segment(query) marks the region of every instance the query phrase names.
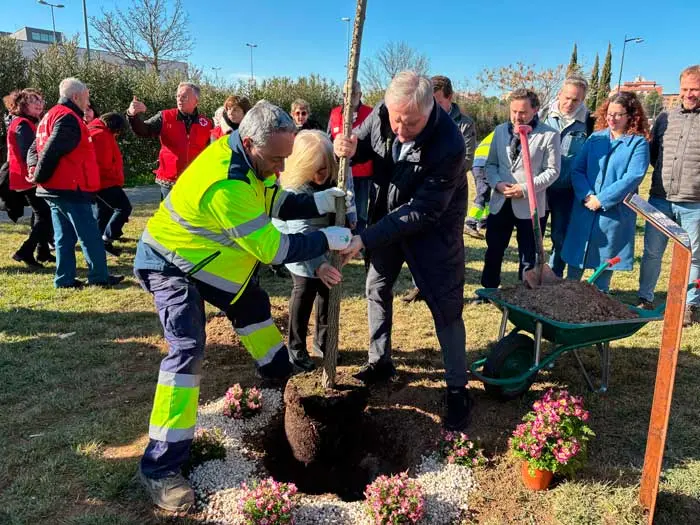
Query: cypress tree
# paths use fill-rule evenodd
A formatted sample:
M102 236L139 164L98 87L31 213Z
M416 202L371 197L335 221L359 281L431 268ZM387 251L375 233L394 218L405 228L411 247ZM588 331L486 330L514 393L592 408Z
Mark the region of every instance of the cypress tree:
M598 105L602 104L606 100L610 93L611 71L611 60L612 62L611 45L609 43L603 67L599 82L596 101Z
M597 108L597 93L599 85L599 55L596 53L595 59L589 82L589 86L588 95L586 101L586 105L593 113Z

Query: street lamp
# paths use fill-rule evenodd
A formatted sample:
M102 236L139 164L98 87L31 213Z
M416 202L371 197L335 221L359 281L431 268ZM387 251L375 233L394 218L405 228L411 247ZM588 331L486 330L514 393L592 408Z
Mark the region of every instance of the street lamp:
M88 29L88 21L86 4L86 0L83 0L82 5L83 3L83 11L85 31L86 45L86 51L87 61L90 62L90 49Z
M634 37L628 38L626 34L625 36L622 53L620 68L619 72L618 85L617 93L619 94L621 90L621 82L624 60L626 44L629 42L640 43L644 41L643 38L638 37Z
M62 4L53 4L48 2L44 0L37 0L39 4L44 5L50 6L51 10L52 21L54 38L54 43L58 44L56 29L55 27L54 8L62 8L66 7Z
M258 45L253 43L246 43L246 44L250 49L250 63L251 69L250 82L251 90L252 92L252 87L254 83L253 64L253 49L257 47L258 47Z
M347 43L347 52L346 56L348 61L349 59L350 47L350 24L351 18L347 17L341 17L340 19L341 21L346 23L347 25L346 33ZM346 62L346 68L347 66L347 61Z
M211 68L215 73L215 82L218 86L218 71L219 71L223 68L219 67L211 67Z

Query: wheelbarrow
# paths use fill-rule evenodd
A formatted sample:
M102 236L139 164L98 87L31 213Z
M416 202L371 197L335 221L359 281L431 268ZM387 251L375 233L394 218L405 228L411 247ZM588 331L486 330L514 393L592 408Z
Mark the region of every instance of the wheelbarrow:
M553 363L562 355L571 351L590 390L603 394L608 388L610 365L610 342L633 335L649 322L662 320L665 307L665 303L651 311L627 305L638 317L632 319L585 323L567 323L557 321L508 303L496 296L497 288L476 290L478 296L489 301L502 310L498 341L492 348L487 356L472 363L470 370L475 377L483 382L487 393L503 400L515 399L528 391L540 370L553 367ZM595 386L579 355L579 349L595 346L599 352L601 375ZM587 281L593 284L604 270L617 263L620 259L616 258L601 265ZM543 339L551 343L552 347L544 356L542 350ZM506 336L508 320L515 326ZM700 286L699 281L688 285L689 289Z

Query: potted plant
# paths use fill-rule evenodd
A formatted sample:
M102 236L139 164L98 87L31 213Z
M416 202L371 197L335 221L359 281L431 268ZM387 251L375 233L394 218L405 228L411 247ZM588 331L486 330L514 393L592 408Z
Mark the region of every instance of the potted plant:
M548 487L554 473L571 474L585 463L588 440L595 435L587 424L589 413L584 409L582 398L571 395L565 390L557 390L549 389L542 398L533 404L533 409L523 417L523 423L518 425L509 441L509 445L514 456L522 459L521 472L525 485L534 490L542 490Z
M262 394L260 390L255 387L244 388L238 382L225 392L225 399L223 409L223 414L228 417L238 419L249 418L259 413L262 408Z

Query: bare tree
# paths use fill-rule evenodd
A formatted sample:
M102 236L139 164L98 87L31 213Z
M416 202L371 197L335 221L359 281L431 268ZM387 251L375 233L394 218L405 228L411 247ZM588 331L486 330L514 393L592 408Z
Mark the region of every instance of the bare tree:
M364 63L363 74L363 92L369 93L385 90L392 78L399 72L405 70L412 70L420 74L427 74L429 67L429 61L427 57L413 49L406 42L389 42L371 58L367 59Z
M564 65L559 65L552 68L543 68L539 69L534 65L527 65L521 62L510 65L491 69L486 68L477 77L484 88L494 87L504 95L520 88L532 89L539 94L541 104L545 106L552 102L558 91L564 78Z
M91 24L96 31L93 40L97 45L119 57L128 63L143 62L150 64L157 73L161 72L163 60L182 60L189 56L193 43L187 28L188 18L180 0L176 0L169 11L167 0L132 0L130 7L124 11L118 8L110 12L102 11L102 17L91 17Z

